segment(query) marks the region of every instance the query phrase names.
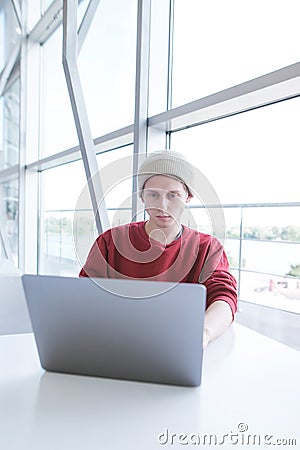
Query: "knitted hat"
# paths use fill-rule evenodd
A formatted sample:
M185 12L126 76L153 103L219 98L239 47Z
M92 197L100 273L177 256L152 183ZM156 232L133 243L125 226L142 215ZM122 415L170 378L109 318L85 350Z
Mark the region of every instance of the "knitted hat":
M193 167L182 154L173 151L165 150L157 151L149 155L145 161L140 166L138 174L138 183L139 195L141 196L144 185L147 180L153 176L158 175L165 175L177 178L186 185L191 196L193 195L194 177L194 169Z

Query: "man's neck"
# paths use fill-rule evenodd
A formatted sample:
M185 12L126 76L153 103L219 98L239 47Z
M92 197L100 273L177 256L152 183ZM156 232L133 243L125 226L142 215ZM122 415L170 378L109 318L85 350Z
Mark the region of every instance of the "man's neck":
M160 228L153 224L149 221L148 220L145 224L145 230L149 237L159 242L164 245L170 244L172 242L180 236L182 231L182 226L177 224L169 228Z

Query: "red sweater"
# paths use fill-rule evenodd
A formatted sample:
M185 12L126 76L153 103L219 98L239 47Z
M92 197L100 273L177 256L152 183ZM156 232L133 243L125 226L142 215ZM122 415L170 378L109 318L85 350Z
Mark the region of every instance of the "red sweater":
M216 300L226 301L230 306L234 316L237 308L237 298L236 279L230 274L228 261L223 248L219 241L212 236L196 231L184 226L181 236L169 244L165 245L149 238L145 230L145 222L137 222L109 229L97 238L79 275L85 277L144 279L158 281L169 281L176 282L201 283L207 287L207 308Z

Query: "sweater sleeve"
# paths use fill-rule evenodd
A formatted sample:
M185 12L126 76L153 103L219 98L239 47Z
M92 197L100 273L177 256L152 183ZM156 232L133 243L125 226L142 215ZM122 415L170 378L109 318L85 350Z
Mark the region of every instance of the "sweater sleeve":
M92 246L85 263L79 274L79 277L85 277L96 278L96 277L103 278L108 278L107 267L108 265L107 260L107 247L106 242L102 234L96 240Z
M216 301L224 301L228 303L231 309L233 318L237 309L237 283L235 278L229 271L229 265L227 257L223 247L217 239L213 238L203 269L200 275L199 282L205 285L207 292L207 308Z

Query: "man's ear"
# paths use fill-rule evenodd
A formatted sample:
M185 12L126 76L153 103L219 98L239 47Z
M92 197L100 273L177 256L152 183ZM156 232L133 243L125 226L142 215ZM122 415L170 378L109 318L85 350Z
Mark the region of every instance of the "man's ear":
M188 197L186 199L186 203L189 203L192 197L193 196L189 193L188 192Z

